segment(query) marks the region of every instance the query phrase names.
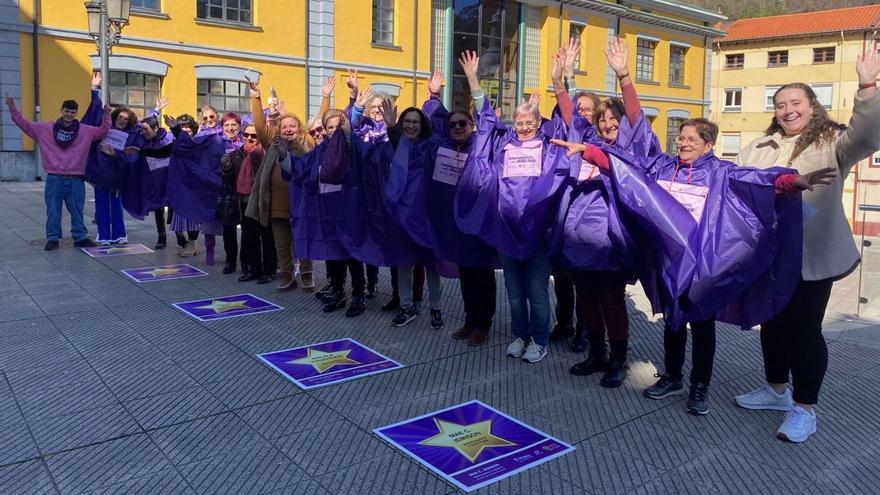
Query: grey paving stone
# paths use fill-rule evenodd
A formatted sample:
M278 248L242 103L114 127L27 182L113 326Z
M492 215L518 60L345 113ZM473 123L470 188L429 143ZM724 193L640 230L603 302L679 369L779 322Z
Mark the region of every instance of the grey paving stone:
M296 485L310 480L307 475L279 451L270 445L261 445L226 453L209 459L182 466L181 471L185 477L199 493L224 494L237 494L244 493L255 494L274 493L290 485Z
M102 375L103 380L120 401L125 401L153 396L198 386L197 382L192 379L177 365L163 365L157 367L126 370L119 370Z
M24 422L13 423L5 424L0 427L0 466L19 462L36 458L39 454L33 440L31 433Z
M62 494L73 494L121 483L155 473L169 470L171 466L159 450L146 435L140 434L98 444L47 457L48 467Z
M249 424L263 436L268 439L272 439L292 434L303 430L310 429L334 423L344 418L318 401L304 394L299 394L293 396L267 402L242 409L236 410L236 414Z
M143 431L128 412L120 405L114 404L70 414L40 418L28 422L42 454L49 454L97 443L138 433Z
M68 413L72 413L103 406L115 404L119 402L107 387L90 383L79 383L71 385L41 389L17 395L18 402L26 419L30 421L36 419Z
M473 493L480 494L514 494L529 495L538 493L569 494L581 494L588 495L596 492L586 490L567 481L551 475L546 465L534 467L492 484Z
M448 493L451 486L420 466L398 454L394 454L390 463L395 469L388 469L389 462L384 459L374 460L354 465L351 469L334 472L315 478L319 483L332 493L418 493L422 495L441 494Z
M389 457L395 452L371 432L367 431L348 421L338 421L274 439L272 442L310 476L315 477L334 471L350 469L350 466L373 459Z
M573 452L550 461L544 465L549 473L553 476L570 482L585 490L605 494L618 494L629 493L632 489L662 473L662 469L632 458L628 454L618 451L598 441L588 441L577 444L577 449Z
M229 409L205 390L199 387L193 387L179 390L146 398L128 401L123 404L145 430L155 429L227 412Z
M181 465L205 459L221 454L249 447L256 447L268 444L247 424L232 413L225 413L181 424L150 431L149 435L175 465Z
M236 376L224 381L209 383L202 385L219 400L231 408L238 408L301 393L301 390L288 380L267 367L264 369L245 375Z
M14 391L18 394L23 394L35 390L86 383L93 385L101 384L99 375L81 358L76 358L71 360L57 363L52 366L40 366L9 371L7 376Z
M287 487L278 491L273 492L269 495L331 495L332 492L328 491L320 485L317 481L312 480Z
M49 474L44 461L40 460L34 460L29 462L0 466L0 493L8 494L51 495L59 493Z
M185 359L195 357L191 354L185 357L178 358L177 363L187 374L200 383L207 383L222 382L261 371L267 366L253 356L237 350L219 354L214 354L209 357L198 355L198 359Z
M149 474L145 476L91 490L85 493L89 495L113 495L117 494L136 495L192 495L196 493L178 473L176 470L167 470Z

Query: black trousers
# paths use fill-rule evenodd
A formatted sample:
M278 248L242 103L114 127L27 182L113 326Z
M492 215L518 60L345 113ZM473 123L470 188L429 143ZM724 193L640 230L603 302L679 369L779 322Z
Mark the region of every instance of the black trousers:
M351 277L352 293L353 296L364 294L366 285L364 264L352 258L341 260L330 260L326 261L327 268L331 286L336 290L341 292L344 291L346 276L346 270Z
M564 269L554 267L551 272L554 280L554 289L557 301L555 312L557 324L561 325L570 326L574 326L575 300L575 288L572 276L570 272Z
M690 381L691 386L699 383L709 385L712 375L716 342L715 319L698 322L689 322L692 338L692 367ZM687 324L683 324L679 329L673 330L667 325L664 329L665 373L675 380L682 380L682 370L685 358L687 338Z
M239 253L238 232L237 225L223 225L223 238L225 255L227 264L235 263L240 254L240 262L242 266L247 265L246 250L246 245L242 238L241 248Z
M496 308L496 283L494 270L490 268L478 267L471 267L459 265L460 288L465 312L465 323L475 328L486 330L491 328Z
M249 265L251 273L257 276L266 275L274 275L277 269L277 258L271 226L264 226L257 220L245 216L242 220L242 254L247 257L242 258L242 263ZM242 212L248 203L242 201Z
M378 266L366 264L368 265L365 265L366 269L366 276L367 284L371 286L375 286L378 281Z
M783 311L767 322L761 325L761 340L766 379L770 383L788 383L790 374L792 380L793 400L798 403L812 405L817 403L820 390L828 364L828 352L826 343L822 333L822 322L831 293L833 280L828 279L816 281L800 281L791 300Z
M161 235L166 233L165 207L161 207L154 210L154 216L156 228L157 233Z

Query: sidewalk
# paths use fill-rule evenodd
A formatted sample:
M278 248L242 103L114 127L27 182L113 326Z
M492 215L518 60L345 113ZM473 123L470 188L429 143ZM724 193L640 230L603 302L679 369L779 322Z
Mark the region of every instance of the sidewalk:
M661 401L644 400L640 391L654 382L655 365L662 362L661 328L655 319L644 316L645 298L631 287L631 376L619 390L601 389L597 377L571 377L567 368L583 358L554 343L546 360L533 366L503 356L510 337L509 315L499 275L498 314L489 346L473 349L449 336L463 321L456 281L444 281L444 329L431 330L426 313L404 329L389 326L390 315L377 310L389 293L388 270L380 270L380 295L369 302L366 314L349 320L341 312L325 315L311 293L276 294L271 285L244 284L221 274L223 255L219 245L218 266L206 267L203 256L190 262L210 276L135 285L119 269L178 263L174 246L156 253L92 259L65 242L57 252L43 252L45 211L41 183L0 183L2 238L0 260L0 494L142 493L147 494L444 494L461 492L371 433L373 429L475 399L576 447L575 451L491 485L476 493L530 494L801 493L832 494L875 493L880 482L880 276L880 243L866 253L863 292L870 300L856 319L857 281L853 276L835 285L826 328L830 360L819 408L819 432L805 445L784 444L773 437L783 414L738 410L731 398L762 383L762 362L758 334L721 327L708 417L686 415L683 397ZM349 336L406 366L402 369L305 392L256 359L254 355ZM173 308L170 303L249 292L286 308L282 311L202 323ZM152 218L140 223L127 218L130 242L152 246L156 238ZM87 224L94 206L88 203Z

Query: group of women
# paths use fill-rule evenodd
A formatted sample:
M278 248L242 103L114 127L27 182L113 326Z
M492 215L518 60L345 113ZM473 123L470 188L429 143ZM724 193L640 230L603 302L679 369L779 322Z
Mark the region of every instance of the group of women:
M643 394L652 400L685 393L682 374L688 327L694 341L687 412L706 415L714 354L716 319L746 328L760 325L767 385L735 399L742 408L785 411L778 437L802 443L816 430L815 406L828 359L820 327L833 282L849 273L859 261L841 203L843 180L854 164L880 148L880 97L875 96L880 60L874 50L857 61L860 85L849 127L832 122L808 84L783 85L774 96L775 113L765 136L745 147L737 165L714 156L719 126L700 117L682 123L676 156L664 154L641 108L630 74L626 44L612 39L605 56L618 78L622 98L604 99L574 87L573 62L581 47L575 39L554 54L551 73L557 105L546 119L533 99L515 107L512 125L502 121L481 89L478 55L465 51L459 60L473 96L473 109L446 109L441 102L442 74L436 71L428 81L429 97L422 107L397 111L389 96L358 88L357 73L348 73L349 106L342 110L329 108L336 79L323 83L321 113L306 126L272 95L265 110L257 83L250 83L252 115L244 117L203 107L201 126L190 116L166 117L167 133L151 115L134 127L113 115L116 127L132 132L124 150L101 149L104 159L116 161L115 184L126 210L137 217L156 210L160 244L164 244L164 206L173 208L172 230L181 234L182 255L199 254L198 234L204 232L207 263L213 263L214 236L223 234L227 273L235 272L238 254L244 274L238 280L265 283L280 273L279 291L297 287L294 263L297 259L303 289L314 289L313 261L325 260L328 285L316 293L328 313L347 306L346 317L365 312L365 299L374 296L379 266L392 269L393 296L383 309L398 311L390 323L400 327L418 318L427 280L431 327L442 328L441 278L459 278L466 322L451 335L475 347L487 343L495 312L495 269L502 268L514 336L506 355L534 364L546 357L550 337L550 278L573 280L578 329L572 340L589 344L587 359L570 368L574 375L602 374L600 386L616 388L626 380L629 331L626 285L639 281L655 312L664 314L664 370ZM242 248L237 253L236 226L241 224Z

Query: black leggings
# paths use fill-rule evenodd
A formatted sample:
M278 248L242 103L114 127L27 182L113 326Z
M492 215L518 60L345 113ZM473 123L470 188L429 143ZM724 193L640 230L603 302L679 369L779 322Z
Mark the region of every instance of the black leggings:
M767 322L761 325L761 338L766 380L770 383L780 384L788 382L791 375L794 402L811 405L817 403L820 389L827 369L828 357L827 345L822 334L822 322L831 293L833 280L827 279L816 281L800 281L791 300L783 311Z
M331 286L336 290L340 292L344 291L346 275L346 269L351 276L352 296L364 295L366 285L364 263L350 258L342 260L328 260L326 263Z
M690 381L691 386L699 383L709 385L712 375L716 342L715 319L706 321L689 323L693 340L692 345L692 367ZM680 328L674 331L667 325L664 330L665 371L668 376L676 380L682 380L682 370L685 358L687 338L686 324L682 324Z
M556 297L556 304L555 313L557 324L561 325L570 326L574 326L575 302L575 288L571 271L560 268L554 267L551 273L554 281L554 290Z
M459 265L459 271L460 287L465 315L465 322L476 329L487 330L491 329L496 307L496 283L494 270L490 268L476 267L470 267Z

